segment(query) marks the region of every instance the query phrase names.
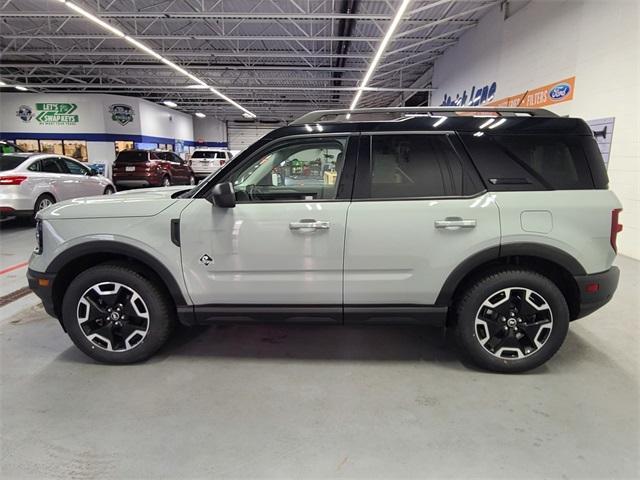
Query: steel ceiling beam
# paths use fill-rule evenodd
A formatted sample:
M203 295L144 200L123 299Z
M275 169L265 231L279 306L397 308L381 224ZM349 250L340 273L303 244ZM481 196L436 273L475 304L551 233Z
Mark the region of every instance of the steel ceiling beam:
M200 20L204 19L223 20L256 20L263 24L265 20L286 20L307 21L326 20L355 19L360 21L383 22L390 22L389 14L370 14L362 13L354 15L330 12L326 13L299 13L301 14L274 12L213 12L207 11L181 12L106 11L102 10L94 13L97 17L104 19L154 19L158 18L162 20L181 19L191 19ZM83 18L78 14L62 11L57 12L33 11L1 10L2 17L11 18L21 17L34 18ZM417 25L432 22L440 19L434 18L408 19L405 23L412 25ZM464 22L468 20L456 20Z
M84 68L107 69L113 69L121 71L125 67L128 69L161 69L168 70L167 66L160 64L133 64L124 62L107 64L103 63L60 63L6 62L0 63L0 68L58 68L63 69L84 67ZM287 64L277 65L251 65L249 66L224 64L226 65L203 65L189 64L190 70L202 70L221 71L244 70L301 71L334 71L336 67L326 66L289 65ZM342 71L361 72L367 69L363 67L341 67Z
M150 40L154 41L171 40L182 40L187 41L191 40L248 41L303 41L310 42L333 41L374 42L379 41L379 37L359 36L348 37L344 36L304 36L294 35L290 36L276 35L235 35L233 36L223 35L184 34L186 35L170 34L165 35L157 34L147 34L143 35L136 35L135 38L141 41ZM0 38L12 40L24 40L28 39L49 40L94 40L115 39L120 38L114 35L104 34L43 34L33 35L32 34L0 34ZM397 41L414 41L421 40L421 37L407 37L403 38L398 38ZM461 28L469 28L475 25L471 24ZM444 41L449 40L445 37L440 37ZM432 41L436 41L435 37Z
M339 58L344 58L352 60L368 60L371 55L325 53L319 52L301 52L266 50L262 51L240 52L230 51L202 50L191 50L189 51L179 50L162 51L161 49L159 53L165 56L178 56L184 61L185 57L192 57L196 58L209 57L252 58L256 57L263 58L300 58L304 57L332 59ZM123 57L145 57L149 54L136 50L76 50L72 49L64 50L36 49L23 50L11 50L4 52L5 56L15 55L26 56L35 56L39 55L56 56L85 56L89 57L102 56L106 57L110 56Z
M122 90L133 89L137 90L146 89L175 89L180 90L184 93L192 93L197 94L201 92L207 93L207 90L191 89L186 85L156 84L120 85L87 83L69 84L25 83L22 85L28 88L51 89L63 89L86 88ZM319 87L303 86L305 87L287 85L283 86L245 85L219 85L215 88L222 90L280 91L315 91L322 92L326 91L330 92L339 91L354 91L359 88L354 86L335 86ZM377 87L365 87L364 91L379 92L417 92L430 91L430 88Z

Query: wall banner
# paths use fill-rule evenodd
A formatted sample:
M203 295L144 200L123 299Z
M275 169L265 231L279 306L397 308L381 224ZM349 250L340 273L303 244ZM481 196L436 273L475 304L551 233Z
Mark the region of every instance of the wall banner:
M505 107L539 108L572 100L574 95L575 85L575 76L573 76L556 82L532 89L526 91L512 96L490 102L485 104L486 106Z
M46 125L76 125L79 121L79 117L77 114L73 114L77 109L77 105L73 103L36 103L36 111L38 112L35 118L38 123Z

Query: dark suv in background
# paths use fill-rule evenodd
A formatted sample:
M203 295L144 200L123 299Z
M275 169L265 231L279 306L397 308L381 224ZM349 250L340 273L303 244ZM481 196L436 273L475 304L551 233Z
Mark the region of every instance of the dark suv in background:
M190 166L178 155L170 151L146 150L124 150L118 154L113 167L113 182L119 187L169 186L176 184L195 185L195 176Z

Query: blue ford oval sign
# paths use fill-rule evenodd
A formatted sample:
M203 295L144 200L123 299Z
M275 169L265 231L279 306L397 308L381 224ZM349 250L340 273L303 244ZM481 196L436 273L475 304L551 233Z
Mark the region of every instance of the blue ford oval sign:
M552 87L548 92L551 99L556 100L560 100L569 95L572 86L567 83L561 83Z

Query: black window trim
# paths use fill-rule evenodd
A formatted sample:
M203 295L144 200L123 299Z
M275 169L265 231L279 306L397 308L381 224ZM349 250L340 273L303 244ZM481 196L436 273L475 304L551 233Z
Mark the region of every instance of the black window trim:
M205 198L209 201L209 194L214 185L225 181L231 175L263 154L267 150L276 148L281 144L295 140L318 139L332 137L341 137L347 140L346 144L343 170L336 188L336 199L290 200L282 200L242 201L235 202L239 205L249 204L253 205L266 204L318 203L347 202L351 201L355 183L356 165L360 150L359 146L361 136L360 132L333 132L292 135L275 139L257 149L236 165L228 164L232 167L220 175L215 175L203 189L198 191L194 198Z
M464 147L455 131L421 131L417 130L399 131L388 131L362 132L361 143L368 143L369 149L362 149L367 155L359 155L357 161L356 173L353 186L351 202L377 202L439 200L472 199L482 196L488 192L487 188L472 162L463 160L461 151ZM362 198L355 197L359 182L367 181L370 177L370 170L373 144L372 137L375 135L441 135L446 137L461 165L462 169L469 168L469 165L473 165L474 175L479 178L482 189L472 194L466 195L427 196L407 197ZM451 191L452 185L445 185L446 190ZM462 150L466 154L466 150Z

